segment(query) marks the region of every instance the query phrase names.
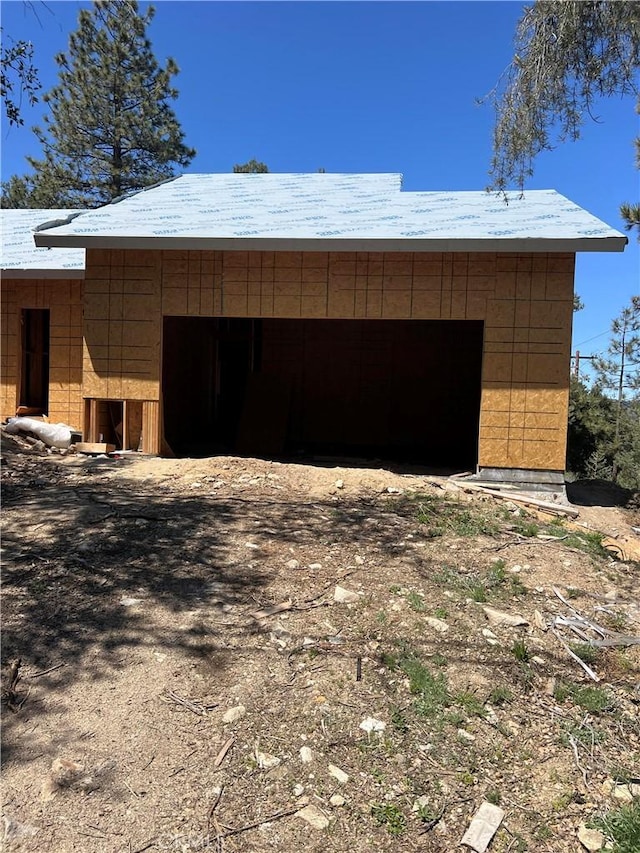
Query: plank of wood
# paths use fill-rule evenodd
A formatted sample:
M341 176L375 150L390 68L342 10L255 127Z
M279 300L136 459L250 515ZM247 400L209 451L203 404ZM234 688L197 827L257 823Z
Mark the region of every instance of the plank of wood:
M495 497L504 500L520 503L529 506L535 507L545 511L574 518L579 517L579 511L571 507L566 506L529 497L523 497L518 495L514 495L513 492L504 493L478 485L465 482L456 481L454 485L463 490L468 490L475 491Z
M80 453L95 454L106 454L115 451L115 445L107 443L93 442L80 442L75 444L76 451Z

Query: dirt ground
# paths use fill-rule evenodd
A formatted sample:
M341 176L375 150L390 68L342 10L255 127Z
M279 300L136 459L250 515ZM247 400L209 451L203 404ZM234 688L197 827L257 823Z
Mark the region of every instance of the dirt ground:
M595 531L637 542L638 508L614 506L611 493L579 483L572 491L580 514L574 525L529 513L513 503L465 491L460 482L418 471L290 464L232 457L174 460L127 456L117 459L37 453L20 440L3 436L3 804L5 850L141 853L145 851L454 851L482 802L498 804L504 814L489 851L581 851L579 826L638 794L640 758L640 597L639 564L619 561L602 550ZM336 601L336 586L346 590L346 601Z

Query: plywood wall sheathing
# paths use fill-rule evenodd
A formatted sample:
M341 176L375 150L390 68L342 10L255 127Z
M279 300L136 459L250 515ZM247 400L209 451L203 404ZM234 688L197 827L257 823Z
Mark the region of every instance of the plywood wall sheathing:
M159 416L150 408L160 395L162 315L283 318L481 320L485 323L479 455L480 466L564 470L574 269L573 254L405 253L121 251L88 250L85 299L84 396L144 400L143 443L147 452L159 446Z

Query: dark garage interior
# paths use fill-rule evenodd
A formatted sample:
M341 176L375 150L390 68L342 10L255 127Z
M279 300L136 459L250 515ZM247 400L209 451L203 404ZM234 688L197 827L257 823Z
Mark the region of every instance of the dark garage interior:
M164 317L162 385L165 441L176 456L195 456L222 453L276 457L340 457L388 460L440 468L471 469L476 465L480 403L483 322L470 321L243 319Z

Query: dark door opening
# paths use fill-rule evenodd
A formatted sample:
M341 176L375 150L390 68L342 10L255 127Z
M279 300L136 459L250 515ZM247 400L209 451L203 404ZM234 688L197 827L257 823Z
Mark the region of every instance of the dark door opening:
M255 321L240 319L165 317L163 325L163 360L162 383L165 441L176 455L200 455L218 452L233 452L243 408L248 377L255 367Z
M286 450L301 454L374 458L443 468L470 469L477 463L483 336L483 322L464 321L376 320L263 320L261 370L287 379L292 387Z
M31 414L44 414L48 413L49 393L50 327L50 311L46 309L23 309L21 313L21 361L20 406L30 410Z
M470 469L476 465L480 406L483 323L473 321L236 319L166 317L164 323L163 364L164 427L166 440L177 455L237 452L248 455L312 457L339 456L398 461L441 468Z

